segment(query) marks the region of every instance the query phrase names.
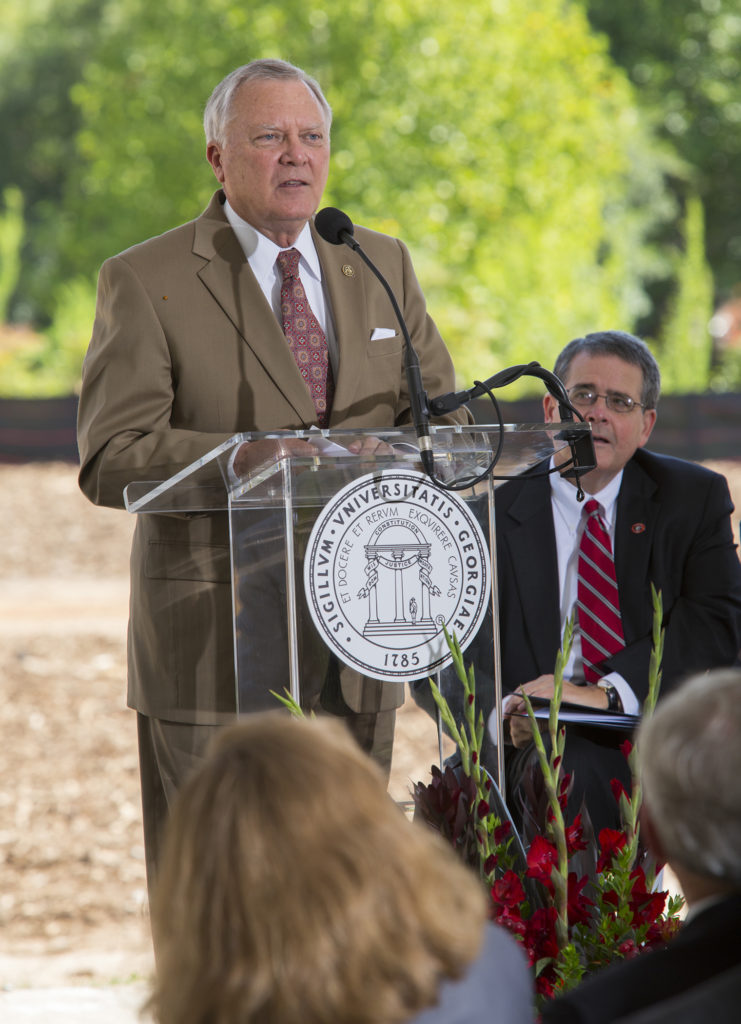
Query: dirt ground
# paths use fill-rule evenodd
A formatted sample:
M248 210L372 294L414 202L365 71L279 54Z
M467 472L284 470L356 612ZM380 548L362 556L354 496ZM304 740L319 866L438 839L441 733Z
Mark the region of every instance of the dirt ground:
M125 640L128 558L133 516L90 506L77 490L75 467L64 463L0 467L0 521L3 527L3 551L0 562L0 778L0 984L33 984L37 958L44 958L40 984L49 984L49 971L61 981L87 983L102 974L127 975L149 969L149 946L134 714L125 708Z
M0 961L0 986L100 983L146 976L151 968L134 713L125 707L125 630L128 593L128 551L134 519L124 512L94 508L79 494L73 465L53 463L0 467L0 521L3 530L0 563ZM741 509L741 460L707 464L727 474L737 509ZM399 796L417 770L416 755L398 766ZM401 729L408 720L414 737L414 710L406 704L401 716ZM421 755L428 766L434 757L434 744Z
M3 552L0 561L0 833L0 985L96 984L148 975L151 965L134 712L125 707L125 640L128 594L128 555L134 520L127 512L93 507L79 493L74 465L51 463L16 466L0 464L0 521L3 527ZM393 794L401 803L409 800L409 782L424 778L437 753L437 737L426 717L407 701L396 732L410 740L395 753Z

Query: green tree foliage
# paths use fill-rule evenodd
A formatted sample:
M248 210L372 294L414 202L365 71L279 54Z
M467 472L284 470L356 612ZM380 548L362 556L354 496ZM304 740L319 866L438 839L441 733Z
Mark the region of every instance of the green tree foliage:
M211 87L232 67L256 57L281 54L318 76L334 108L333 163L326 201L346 208L354 220L403 236L412 248L428 298L464 379L533 357L548 365L566 338L599 326L629 326L647 305L641 281L660 257L645 241L657 218L671 214L662 186L663 158L642 127L630 85L609 61L604 43L591 32L580 5L554 0L479 0L464 7L431 8L420 0L371 6L359 0L285 1L252 9L229 0L211 0L208 7L173 2L163 5L125 0L111 5L99 48L72 91L84 122L78 140L82 172L69 181L65 204L74 213L64 247L79 273L113 251L187 219L203 206L215 183L203 157L200 114Z
M30 15L17 30L18 75L0 72L0 106L25 98L41 151L51 153L29 207L30 268L17 299L19 308L35 307L50 316L64 280L91 279L105 256L190 218L202 209L216 184L204 156L201 113L210 89L229 69L257 57L283 56L318 76L335 110L332 169L325 201L345 208L354 220L403 237L410 244L430 308L448 341L463 383L530 358L549 366L565 340L588 329L632 326L649 308L645 282L668 274L667 251L651 243L661 224L677 215L663 178L673 167L670 153L654 144L638 109L634 88L609 57L605 40L590 29L580 0L473 0L463 7L396 0L377 6L361 0L285 0L281 5L214 0L203 6L179 0L157 5L146 0L47 0L43 24ZM31 112L31 97L45 96L49 112ZM61 68L57 81L44 76L58 56ZM21 167L7 173L27 190ZM24 50L31 67L20 74Z
M70 98L70 88L78 79L87 56L95 52L100 27L99 16L106 0L23 0L0 0L0 125L0 192L11 185L23 190L26 219L26 229L21 270L10 311L12 319L48 323L53 314L53 291L70 272L59 237L68 214L62 202L67 181L73 180L80 168L76 137L81 124L80 111Z
M670 305L670 312L664 322L660 350L667 358L660 358L662 370L662 385L665 391L676 393L701 393L709 387L712 361L712 342L708 327L713 308L713 279L705 259L704 216L702 202L696 197L691 197L687 204L684 226L684 253L678 264L676 274L677 288Z
M55 316L51 325L42 333L28 332L21 345L14 345L14 331L9 332L9 345L4 348L0 345L0 397L47 397L70 394L77 389L82 361L89 339L95 308L95 282L85 277L70 280L60 285L54 297Z
M673 184L680 194L697 191L705 206L708 259L713 269L717 291L723 296L741 281L741 205L738 198L741 175L741 0L584 0L591 23L608 36L611 55L627 71L638 90L641 104L650 111L659 130L692 169Z
M4 209L0 211L0 323L6 318L11 297L16 287L20 274L21 266L20 251L24 233L23 196L19 188L7 188L2 195Z

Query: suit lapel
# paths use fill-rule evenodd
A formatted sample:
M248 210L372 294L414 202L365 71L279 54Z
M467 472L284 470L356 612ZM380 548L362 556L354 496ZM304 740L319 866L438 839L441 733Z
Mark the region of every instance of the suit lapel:
M217 193L202 216L196 220L193 251L207 261L197 274L201 281L252 351L285 399L294 409L298 418L307 426L314 422L316 416L311 396L294 360L281 329L248 264L238 240L224 214Z
M501 543L509 549L515 585L521 602L525 627L536 660L544 672L552 672L554 647L560 647L559 581L554 529L548 478L543 478L515 484L519 491L502 515L496 512L496 530Z
M311 228L312 234L319 258L330 303L337 342L341 349L330 423L332 427L336 410L346 410L352 406L358 383L358 369L362 364L370 329L368 324L365 275L361 272L363 264L359 256L344 245L336 246L325 241L315 232L312 221Z
M646 582L649 578L649 564L659 509L653 498L656 487L655 483L634 460L630 460L625 468L618 498L615 534L615 550L614 555L624 633L627 645L645 633L646 611ZM648 608L649 621L652 614Z

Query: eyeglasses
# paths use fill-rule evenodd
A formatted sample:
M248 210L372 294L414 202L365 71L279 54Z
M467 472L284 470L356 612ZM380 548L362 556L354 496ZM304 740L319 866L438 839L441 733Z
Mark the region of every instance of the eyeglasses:
M578 408L585 409L593 407L599 398L603 398L607 409L613 412L621 414L629 413L636 407L643 409L646 407L629 396L618 392L609 392L605 394L600 394L585 387L573 387L567 392L573 405Z

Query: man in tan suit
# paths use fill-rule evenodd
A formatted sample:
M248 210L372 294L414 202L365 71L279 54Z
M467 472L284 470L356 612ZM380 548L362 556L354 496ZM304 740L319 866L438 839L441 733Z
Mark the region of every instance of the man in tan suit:
M221 186L199 218L111 258L101 268L93 336L84 365L78 424L82 490L94 503L121 508L125 486L132 481L166 479L239 431L307 428L319 422L317 408L281 328L281 274L275 259L286 248L299 249L301 282L326 339L334 391L327 414L329 428L388 428L411 419L403 363L403 341L385 291L351 250L323 242L312 225L328 176L331 111L316 81L282 61L256 61L233 72L214 91L205 110L207 157ZM146 515L138 518L132 550L128 703L139 712L139 736L148 872L151 882L160 828L170 799L203 750L212 731L234 716L235 703L228 525L225 513L196 516ZM427 309L406 248L400 241L358 227L356 237L387 278L399 302L419 357L426 391L435 396L454 387L452 363ZM337 700L366 750L388 749L397 697L403 691L341 672ZM243 445L235 465L237 472L277 454L277 441ZM379 443L367 437L351 445L356 451ZM292 451L309 450L305 442L292 441Z

